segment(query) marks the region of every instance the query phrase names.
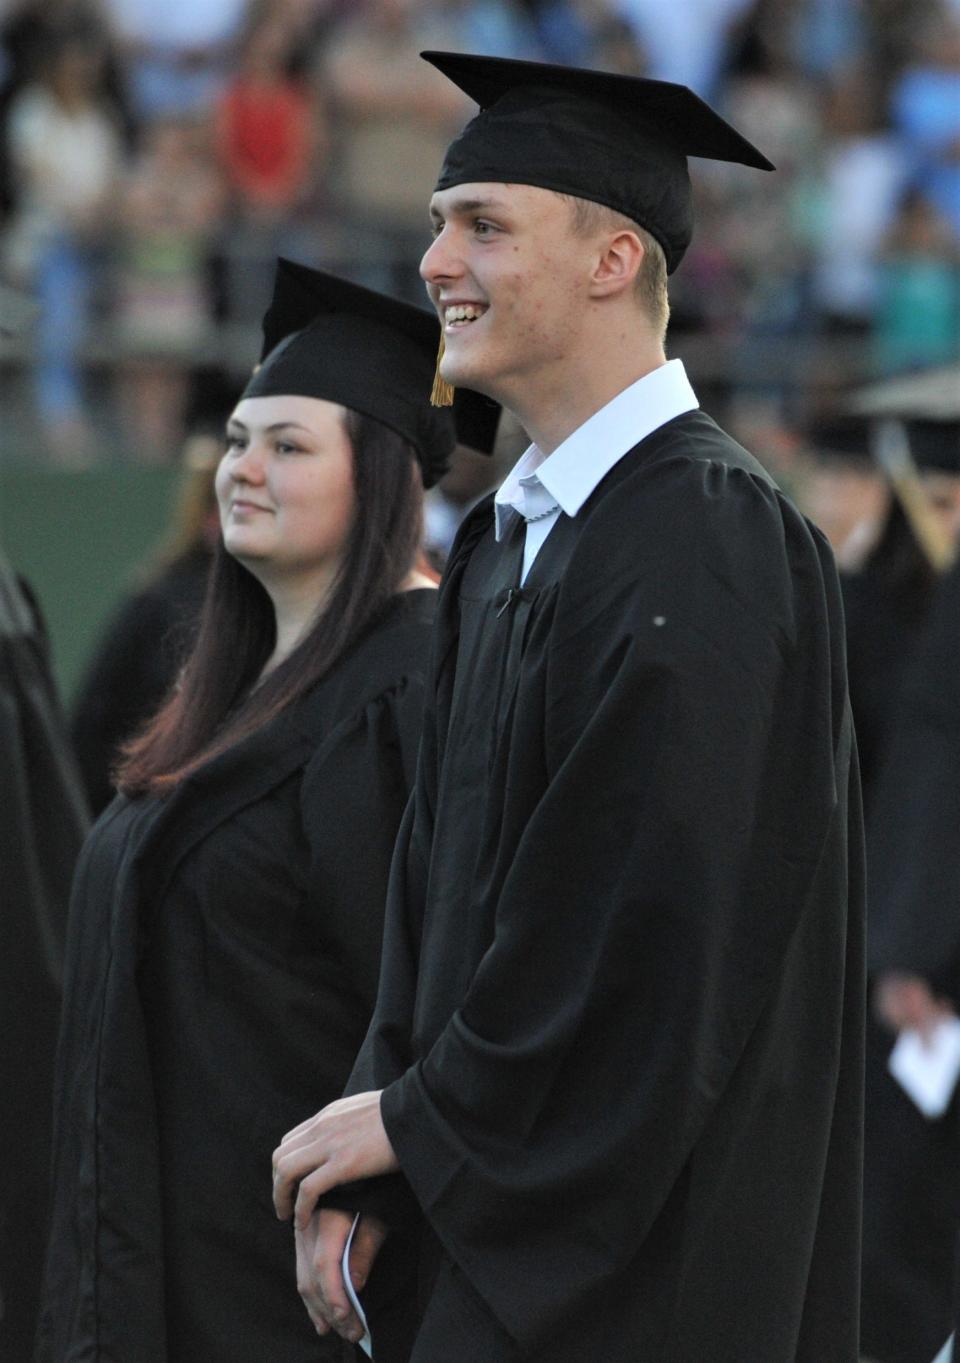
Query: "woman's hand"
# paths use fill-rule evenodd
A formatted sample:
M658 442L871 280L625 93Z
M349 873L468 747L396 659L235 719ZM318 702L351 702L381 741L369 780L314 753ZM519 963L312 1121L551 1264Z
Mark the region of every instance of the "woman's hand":
M399 1166L380 1117L380 1091L364 1093L336 1101L285 1135L273 1158L274 1181L273 1198L277 1216L285 1220L294 1214L297 1231L305 1231L319 1199L324 1193L341 1184L396 1171Z
M935 995L928 982L917 976L890 972L879 976L874 986L873 998L874 1010L881 1022L896 1033L907 1028L917 1030L927 1042L938 1024L954 1013L948 1000Z

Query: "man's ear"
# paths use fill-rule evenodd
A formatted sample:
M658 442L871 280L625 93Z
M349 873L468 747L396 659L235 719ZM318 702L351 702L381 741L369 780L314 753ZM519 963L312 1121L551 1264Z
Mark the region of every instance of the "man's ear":
M633 284L644 258L645 249L636 233L625 229L610 237L603 246L590 278L589 297L594 298L611 297L633 289Z

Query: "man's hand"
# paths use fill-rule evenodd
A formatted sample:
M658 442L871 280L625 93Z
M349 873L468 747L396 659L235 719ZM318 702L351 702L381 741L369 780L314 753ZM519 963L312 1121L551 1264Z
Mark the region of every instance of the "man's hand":
M364 1093L336 1101L285 1135L273 1158L274 1181L273 1198L278 1218L287 1219L294 1213L296 1229L305 1231L321 1195L338 1185L395 1171L399 1166L380 1117L380 1091Z
M318 1334L325 1335L332 1329L351 1342L358 1342L363 1334L363 1328L347 1297L341 1270L342 1256L354 1218L352 1213L331 1209L324 1209L311 1215L304 1230L297 1228L295 1234L298 1290ZM364 1215L358 1224L351 1248L349 1270L354 1289L359 1292L366 1282L375 1259L387 1235L387 1228L375 1217Z
M928 983L921 977L891 972L881 975L876 982L873 995L874 1008L879 1020L892 1030L898 1032L907 1028L917 1030L925 1040L929 1040L931 1033L938 1024L954 1013L948 1000L935 996Z

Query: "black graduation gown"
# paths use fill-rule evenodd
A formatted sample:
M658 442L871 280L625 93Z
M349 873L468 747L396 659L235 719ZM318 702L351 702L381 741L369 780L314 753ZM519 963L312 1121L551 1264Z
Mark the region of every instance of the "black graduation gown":
M274 1219L269 1158L283 1132L340 1095L366 1029L375 998L386 884L395 835L413 778L435 592L421 591L398 597L383 620L301 703L185 780L168 799L116 799L94 827L78 866L71 911L64 1018L58 1062L54 1221L47 1264L39 1359L46 1363L291 1363L344 1358L344 1344L319 1340L296 1293L292 1230Z
M869 836L872 799L878 776L902 706L902 693L914 653L921 637L928 607L924 593L911 585L891 583L886 577L867 568L857 573L841 575L846 624L849 690L855 726L865 817Z
M115 794L110 775L121 744L135 734L160 706L190 650L202 604L212 555L204 549L193 549L167 566L150 584L124 601L111 621L87 669L72 708L71 735L93 813L100 814Z
M29 1357L36 1324L47 1212L46 1186L50 1159L51 1092L62 979L64 939L71 877L89 819L49 669L43 627L29 592L0 558L0 1094L0 1361L22 1363Z
M518 592L523 535L496 546L489 499L465 522L443 584L417 787L398 840L377 1009L349 1089L385 1086L381 1111L403 1175L339 1189L331 1200L399 1220L410 1189L439 1247L412 1363L583 1363L853 1363L857 1356L863 1017L862 842L838 587L830 550L745 452L699 411L668 422L614 467L575 519L560 518ZM373 1320L375 1356L393 1361L388 1330Z
M865 1081L864 1200L861 1338L863 1353L884 1363L929 1363L947 1332L950 1311L955 1211L960 1184L951 1116L931 1123L917 1109L889 1073L887 1063L895 1037L868 1012ZM911 670L923 637L932 591L915 571L897 574L869 562L860 572L841 576L845 606L850 694L857 735L869 854L875 836L881 856L889 834L872 818L885 764L909 699ZM868 876L868 926L874 918L875 887ZM902 801L910 775L898 773L897 801Z
M871 969L903 969L925 977L960 1006L960 840L956 835L960 820L960 569L960 564L939 584L904 692L904 702L894 738L881 775L875 816L871 821L870 856L871 902L870 961Z
M869 961L872 972L901 971L926 978L960 1010L960 617L960 567L955 567L939 585L907 680L897 727L881 771L869 831L870 914ZM960 1103L956 1095L944 1117L929 1123L898 1090L892 1100L900 1119L873 1203L865 1208L864 1337L884 1363L926 1363L950 1329L953 1242L960 1223Z

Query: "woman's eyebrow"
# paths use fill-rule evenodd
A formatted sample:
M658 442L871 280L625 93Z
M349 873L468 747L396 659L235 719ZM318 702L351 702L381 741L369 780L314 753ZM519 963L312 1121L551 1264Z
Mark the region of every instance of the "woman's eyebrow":
M285 429L297 429L311 435L311 429L295 421L278 421L264 428L265 433L273 433ZM227 430L237 428L245 432L249 429L240 419L232 418L227 421Z

